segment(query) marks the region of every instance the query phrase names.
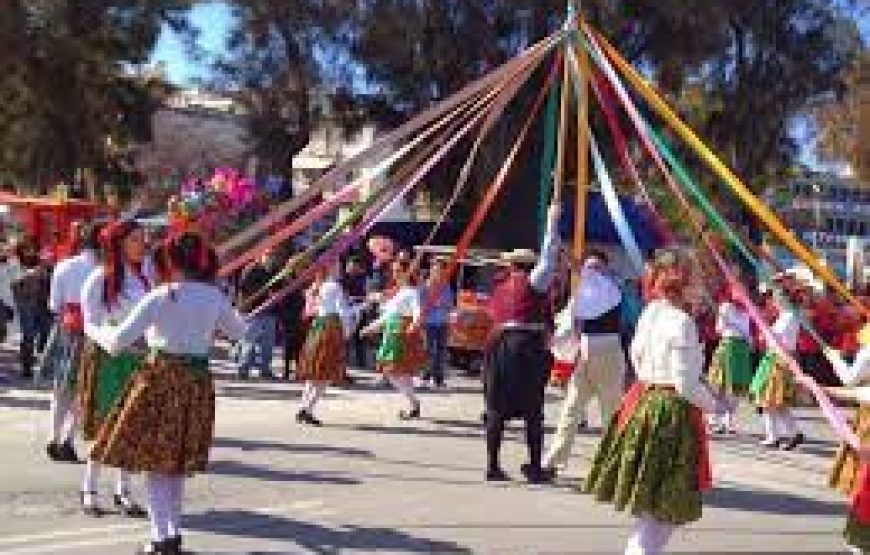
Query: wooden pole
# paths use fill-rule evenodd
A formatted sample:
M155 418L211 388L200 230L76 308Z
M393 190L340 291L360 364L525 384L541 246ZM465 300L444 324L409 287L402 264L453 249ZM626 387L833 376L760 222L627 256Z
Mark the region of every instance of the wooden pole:
M585 230L587 221L588 201L588 193L590 184L589 163L589 136L588 132L589 108L589 88L590 62L586 51L576 47L576 39L577 19L580 7L580 0L569 0L569 24L574 33L570 35L568 48L572 48L577 56L580 68L578 87L580 93L577 116L577 166L574 234L573 241L573 254L575 259L582 261L586 243ZM579 278L578 273L575 277L575 287Z

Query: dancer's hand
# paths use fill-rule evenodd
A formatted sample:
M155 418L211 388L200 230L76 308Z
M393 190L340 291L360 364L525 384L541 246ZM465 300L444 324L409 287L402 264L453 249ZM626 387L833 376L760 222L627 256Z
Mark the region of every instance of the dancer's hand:
M803 386L808 389L812 387L815 383L815 380L810 376L804 373L799 373L795 375L796 381Z

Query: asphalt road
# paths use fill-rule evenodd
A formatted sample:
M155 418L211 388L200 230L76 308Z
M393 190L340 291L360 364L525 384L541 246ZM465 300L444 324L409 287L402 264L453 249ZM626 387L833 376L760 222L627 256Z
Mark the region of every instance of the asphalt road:
M423 420L407 424L396 417L402 401L396 393L378 387L373 374L359 373L359 382L351 388L330 390L319 409L324 428L299 427L293 419L301 388L298 384L232 381L226 361L218 361L214 369L220 373L216 440L212 455L212 472L188 481L185 515L186 545L198 553L439 553L620 553L632 521L574 490L589 464L598 430L582 435L569 468L554 486L528 486L518 478L525 455L519 422L509 432L504 451L504 469L517 478L509 484L491 485L483 481L485 454L480 420L481 400L479 382L464 378L451 378L449 391L423 393ZM707 496L703 519L676 534L671 550L690 553L844 553L841 532L845 517L845 501L825 487L825 477L835 446L815 410L801 411L801 420L812 440L797 453L764 452L750 434L716 441L713 452L715 490ZM9 555L52 553L105 555L131 553L147 534L147 523L114 515L94 520L79 514L77 493L83 467L48 462L43 452L48 418L48 393L9 379L0 386L0 554ZM554 425L559 399L554 395L548 407L548 425ZM108 470L102 484L106 500L113 476ZM756 420L747 412L745 420L757 434Z

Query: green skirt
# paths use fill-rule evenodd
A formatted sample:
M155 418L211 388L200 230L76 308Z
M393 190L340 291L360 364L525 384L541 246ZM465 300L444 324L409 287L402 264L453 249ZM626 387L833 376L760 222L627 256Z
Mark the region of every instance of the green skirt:
M590 472L583 486L583 492L594 495L599 502L613 503L618 511L626 511L635 516L646 514L659 522L680 525L699 520L702 512L701 494L699 487L699 456L698 447L700 439L692 415L693 405L673 392L652 389L644 393L633 414L620 431L619 412L615 414L599 446Z
M859 549L866 554L870 554L870 524L862 523L854 514L849 514L844 532L844 537L847 544L851 546Z
M796 400L797 388L791 373L779 356L773 352L767 352L760 361L750 386L750 390L757 405L763 408L776 409L793 406Z
M121 397L130 379L140 367L143 357L137 354L123 353L115 356L106 355L99 370L96 389L95 410L100 419L104 419L113 409Z
M719 344L713 355L708 376L710 385L718 392L733 395L742 395L746 393L753 378L752 357L750 346L745 340L737 338L724 338Z

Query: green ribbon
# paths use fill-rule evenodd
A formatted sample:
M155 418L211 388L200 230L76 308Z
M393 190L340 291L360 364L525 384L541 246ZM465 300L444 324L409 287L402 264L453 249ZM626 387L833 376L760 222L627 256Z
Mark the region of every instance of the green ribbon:
M556 160L556 144L558 112L560 97L560 84L556 83L551 88L545 109L543 130L544 138L540 169L539 188L538 224L539 241L543 239L546 229L546 223L552 183Z

